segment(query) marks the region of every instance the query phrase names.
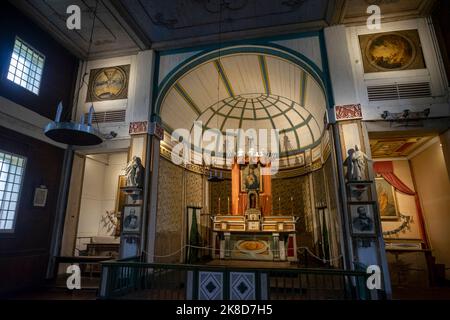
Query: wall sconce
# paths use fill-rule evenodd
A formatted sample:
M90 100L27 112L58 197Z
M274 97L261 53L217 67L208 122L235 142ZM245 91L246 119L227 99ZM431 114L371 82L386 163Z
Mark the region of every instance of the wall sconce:
M406 109L402 112L396 113L392 113L388 111L384 111L381 115L382 120L393 121L398 121L398 122L410 120L422 120L427 119L430 113L430 108L428 108L424 110L419 112L412 112L408 109Z

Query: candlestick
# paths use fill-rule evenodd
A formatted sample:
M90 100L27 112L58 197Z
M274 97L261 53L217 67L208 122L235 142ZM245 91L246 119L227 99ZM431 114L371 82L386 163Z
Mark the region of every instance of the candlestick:
M281 198L280 196L278 200L280 201L278 201L279 203L279 215L281 215Z
M238 202L237 207L238 215L240 211L239 207L240 205L240 196L238 196Z
M94 108L92 104L91 105L91 106L89 110L88 117L88 125L91 126L92 124L93 116Z
M293 198L291 195L291 215L293 215Z
M218 201L218 212L220 215L221 211L220 204L221 199L219 196Z
M227 213L230 214L230 199L231 198L227 197Z

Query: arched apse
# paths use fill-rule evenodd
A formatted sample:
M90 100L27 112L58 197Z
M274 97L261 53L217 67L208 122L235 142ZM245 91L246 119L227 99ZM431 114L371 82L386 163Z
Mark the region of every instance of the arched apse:
M165 77L160 84L154 110L160 118L165 129L169 132L179 128L192 129L194 121L201 121L205 128L216 128L224 132L228 129L280 129L280 154L291 155L300 153L319 144L324 131L326 114L329 106L326 86L322 71L308 59L300 54L276 48L264 46L235 46L196 55L183 63Z

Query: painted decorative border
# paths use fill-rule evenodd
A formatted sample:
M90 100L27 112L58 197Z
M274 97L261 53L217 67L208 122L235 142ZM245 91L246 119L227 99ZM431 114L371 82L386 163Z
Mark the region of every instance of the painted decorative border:
M162 126L156 122L152 122L151 124L150 122L149 134L153 135L159 139L159 140L163 140L164 138L164 130Z
M130 135L139 134L144 134L148 133L148 121L141 121L139 122L130 122L129 127L129 133Z
M337 121L344 120L362 119L363 118L361 105L359 104L350 104L352 105L347 105L335 106L335 113L336 119Z

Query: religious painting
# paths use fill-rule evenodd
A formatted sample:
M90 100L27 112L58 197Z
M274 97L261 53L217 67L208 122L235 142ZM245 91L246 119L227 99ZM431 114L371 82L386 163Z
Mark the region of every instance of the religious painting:
M359 39L364 69L365 73L381 72L407 70L423 69L426 67L424 59L419 35L417 30L404 30L402 31L361 35L359 37Z
M242 168L241 167L240 178L241 192L256 191L263 192L263 184L261 172L261 168L259 164L249 164Z
M141 215L141 206L139 205L125 205L123 208L123 225L122 232L125 233L139 233L140 231Z
M379 210L380 210L380 216L382 220L395 220L399 219L399 215L395 190L384 178L380 177L375 179Z
M372 204L364 204L356 204L350 205L351 222L352 230L352 235L363 236L371 236L375 235L375 224L374 213Z
M127 179L125 175L119 175L118 180L118 185L116 194L115 209L116 212L122 212L123 205L126 203L126 199L127 195L121 190L122 188L126 187L126 183Z
M95 69L91 69L90 72L88 90L86 98L86 102L93 102L110 100L125 99L128 97L128 86L130 69L130 65L121 65L123 66L118 66Z

